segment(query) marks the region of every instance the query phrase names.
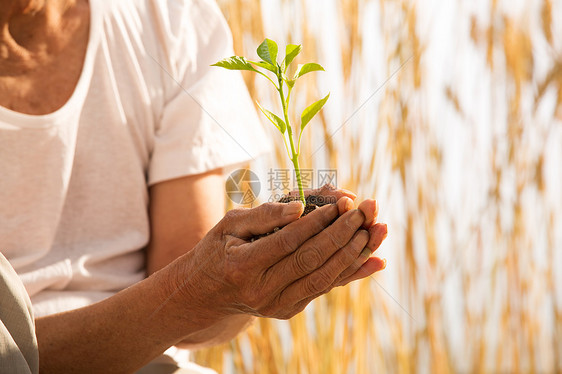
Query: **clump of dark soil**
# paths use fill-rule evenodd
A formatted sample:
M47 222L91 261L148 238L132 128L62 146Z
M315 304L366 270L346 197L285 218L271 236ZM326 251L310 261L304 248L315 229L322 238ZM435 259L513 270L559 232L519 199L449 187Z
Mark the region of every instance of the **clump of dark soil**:
M332 196L310 195L306 197L306 204L302 216L304 216L315 210L317 208L329 204L337 202L333 196ZM278 201L281 203L288 203L296 200L300 200L300 196L292 196L286 195Z

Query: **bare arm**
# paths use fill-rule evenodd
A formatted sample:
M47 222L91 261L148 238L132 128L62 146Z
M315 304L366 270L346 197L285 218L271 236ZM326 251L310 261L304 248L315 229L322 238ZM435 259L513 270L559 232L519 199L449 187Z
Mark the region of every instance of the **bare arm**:
M273 318L290 318L304 309L311 300L339 285L343 285L355 279L366 277L385 266L380 259L371 258L350 275L346 275L371 240L367 230L361 229L366 217L360 210L351 210L338 217L338 207L331 205L320 208L299 220L303 207L299 202L288 204L265 204L256 208L230 211L193 249L145 280L105 300L87 307L38 319L36 325L40 359L41 372L113 373L132 372L183 339L196 336L227 319L242 315L249 315ZM248 239L285 225L283 230L253 242ZM373 237L386 234L375 230Z
M149 275L164 267L174 260L192 249L223 216L225 211L224 190L224 182L221 168L206 173L169 180L152 186L150 190L150 204L151 238L147 252L147 271ZM177 345L184 348L200 348L221 343L230 340L251 323L253 317L245 315L235 315L224 319L216 324L189 336Z
M160 272L109 298L84 308L47 316L36 320L36 332L39 350L41 373L131 373L159 355L191 331L195 331L209 321L203 321L193 310L189 310L175 302L165 302L173 290L170 272Z
M174 179L156 184L150 188L150 205L149 210L151 230L151 237L147 252L147 270L148 276L164 267L177 258L192 249L225 214L224 183L221 168L206 173Z

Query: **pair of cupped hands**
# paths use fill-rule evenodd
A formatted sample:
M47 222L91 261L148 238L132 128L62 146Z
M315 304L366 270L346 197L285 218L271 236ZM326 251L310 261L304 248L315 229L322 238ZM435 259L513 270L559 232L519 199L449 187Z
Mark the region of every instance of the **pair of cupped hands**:
M334 201L315 210L301 218L304 207L300 201L285 203L266 203L255 208L230 210L220 222L187 255L188 259L176 263L183 268L175 274L181 274L175 281L174 292L184 293L195 304L190 306L201 308L210 320L238 314L287 319L302 311L312 300L334 288L368 276L386 267L386 261L372 255L387 236L387 225L376 222L378 210L377 201L369 199L363 201L355 208L355 195L348 191L325 187L307 192ZM251 239L267 233L271 233L256 240ZM283 228L271 234L278 227Z

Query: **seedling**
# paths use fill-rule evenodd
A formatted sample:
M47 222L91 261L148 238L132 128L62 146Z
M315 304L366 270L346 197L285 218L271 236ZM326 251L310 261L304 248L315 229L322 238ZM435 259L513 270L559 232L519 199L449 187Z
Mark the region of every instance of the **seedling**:
M316 71L324 71L323 67L316 63L299 64L292 78L287 77L287 72L293 61L302 49L301 45L290 44L286 46L285 56L280 65L277 61L278 47L274 41L266 38L257 49L257 54L263 60L256 62L240 56L233 56L222 60L212 65L232 70L248 70L262 75L272 83L279 95L283 112L283 119L272 112L264 108L257 102L258 107L268 120L272 122L282 135L285 148L290 159L293 164L298 185L300 200L306 205L301 173L299 165L299 157L301 149L301 142L303 131L312 118L319 112L329 98L329 94L307 107L302 113L298 139L295 147L293 128L289 120L289 110L291 93L297 80L305 74ZM274 74L274 80L270 76Z

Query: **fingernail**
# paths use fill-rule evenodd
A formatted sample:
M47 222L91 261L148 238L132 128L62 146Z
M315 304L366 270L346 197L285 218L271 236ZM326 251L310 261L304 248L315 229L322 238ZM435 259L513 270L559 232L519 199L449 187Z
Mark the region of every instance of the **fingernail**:
M371 253L370 249L368 248L364 248L360 255L362 257L370 257Z
M374 213L375 219L378 215L379 207L378 202L379 201L375 200L374 201L375 206Z
M300 213L303 208L303 204L299 201L291 201L284 207L283 212L283 216L296 215L294 214Z
M356 199L357 197L357 195L351 191L349 190L344 189L340 189L341 192L347 195L350 195L352 199Z
M383 232L384 232L385 238L388 234L388 228L387 224L383 224L383 229L380 230Z
M387 264L387 260L385 259L383 259L383 266L381 270L386 268Z
M346 212L352 209L353 209L354 205L353 200L349 199L351 198L346 197L345 208L345 210Z

